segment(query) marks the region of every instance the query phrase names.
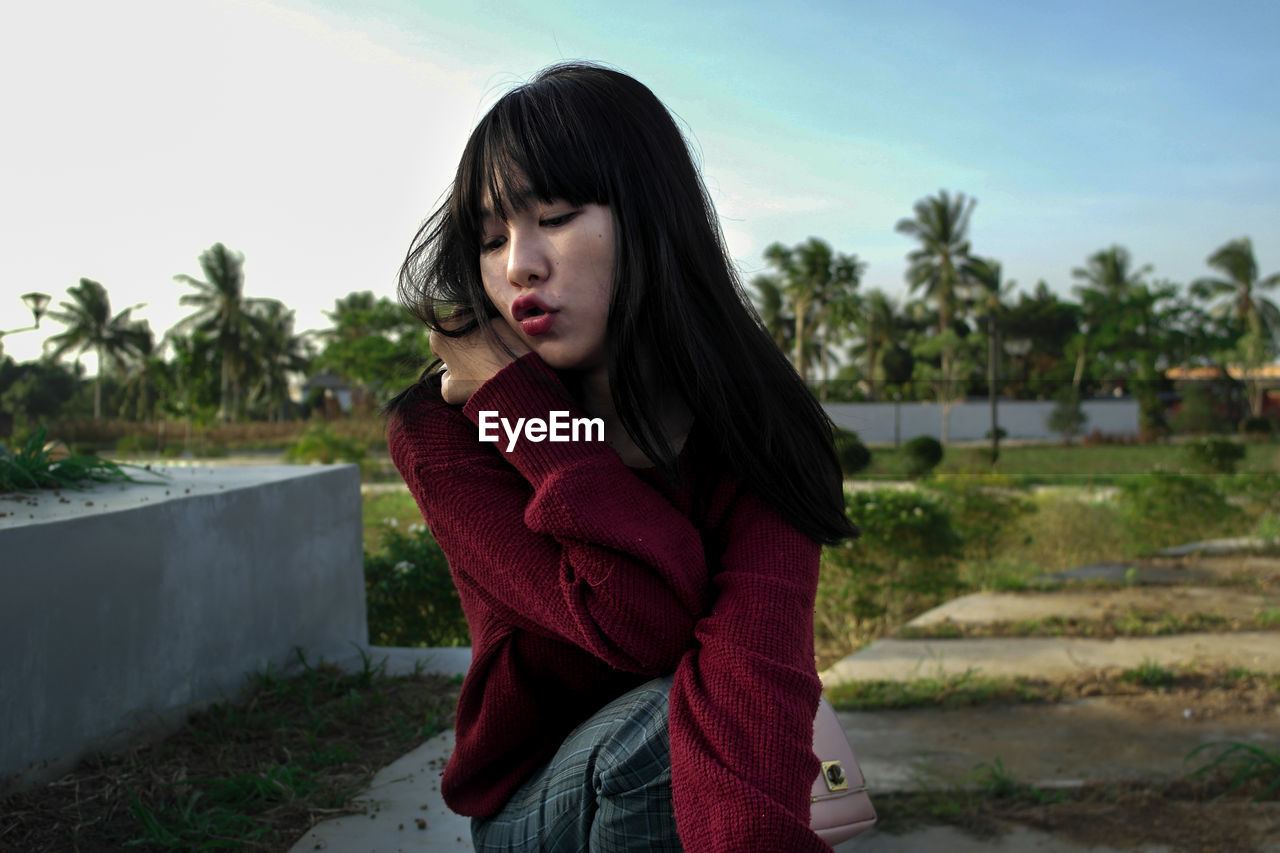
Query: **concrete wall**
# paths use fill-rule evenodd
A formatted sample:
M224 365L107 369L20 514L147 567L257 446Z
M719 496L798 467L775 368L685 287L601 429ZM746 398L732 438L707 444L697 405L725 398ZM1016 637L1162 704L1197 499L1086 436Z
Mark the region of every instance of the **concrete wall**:
M864 443L894 443L895 404L891 402L871 403L833 403L823 405L837 426L855 431ZM1047 420L1056 403L1049 401L1008 401L998 401L998 423L1011 439L1056 440L1062 437L1048 429ZM1082 408L1088 419L1082 430L1084 435L1097 429L1106 434L1137 435L1139 427L1138 401L1129 398L1082 401ZM954 403L951 407L948 439L952 441L982 440L990 430L990 411L987 399L977 398ZM940 440L942 436L942 408L938 403L904 402L898 405L899 437L902 442L920 435L928 435Z
M0 777L9 787L54 774L91 749L113 746L148 729L164 729L196 708L239 693L249 672L290 664L295 646L304 648L310 660L350 657L353 643L367 645L361 540L362 532L359 472L355 466L313 468L275 467L170 469L160 485L96 487L88 492L41 493L23 500L0 500Z

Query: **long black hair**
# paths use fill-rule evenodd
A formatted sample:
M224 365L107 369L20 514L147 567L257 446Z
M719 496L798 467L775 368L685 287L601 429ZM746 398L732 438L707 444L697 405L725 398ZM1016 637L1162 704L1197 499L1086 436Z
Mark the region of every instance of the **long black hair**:
M488 325L498 313L486 295L479 268L483 209L507 212L519 192L544 201L607 205L612 214L615 239L613 286L604 344L611 392L620 421L639 449L669 477L677 478L679 455L662 429L659 400L676 393L693 414L693 432L720 468L733 473L797 529L819 542L834 543L858 533L847 517L830 420L760 322L733 269L710 199L685 141L667 109L647 87L623 73L594 64L575 62L553 65L501 98L476 126L464 150L450 194L419 230L400 272L399 293L402 304L435 331L456 337ZM448 331L440 323L460 309L469 321ZM411 394L412 389L390 403L392 410ZM661 377L660 388L644 377Z

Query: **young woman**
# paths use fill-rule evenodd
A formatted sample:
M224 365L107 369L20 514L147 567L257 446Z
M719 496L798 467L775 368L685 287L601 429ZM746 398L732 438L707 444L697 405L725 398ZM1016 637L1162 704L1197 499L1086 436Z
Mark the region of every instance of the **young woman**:
M809 830L809 792L819 768L812 751L813 720L820 692L813 659L813 610L821 545L857 534L846 515L828 419L758 321L734 274L705 188L672 116L647 88L625 74L590 64L561 64L504 96L478 124L464 151L451 192L419 232L401 272L401 300L432 329L431 345L442 364L391 403L391 454L449 562L472 633L473 660L457 705L456 748L441 782L447 804L472 818L476 850L808 851L830 849Z

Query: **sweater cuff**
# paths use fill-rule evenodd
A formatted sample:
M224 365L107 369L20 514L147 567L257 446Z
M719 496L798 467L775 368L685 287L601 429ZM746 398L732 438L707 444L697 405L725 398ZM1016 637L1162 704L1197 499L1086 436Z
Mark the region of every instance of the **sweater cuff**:
M574 403L557 374L536 353L530 352L509 364L482 385L463 407L463 414L476 425L479 440L493 443L506 459L534 485L555 471L574 465L612 459L620 464L620 459L604 440L603 420L590 418Z

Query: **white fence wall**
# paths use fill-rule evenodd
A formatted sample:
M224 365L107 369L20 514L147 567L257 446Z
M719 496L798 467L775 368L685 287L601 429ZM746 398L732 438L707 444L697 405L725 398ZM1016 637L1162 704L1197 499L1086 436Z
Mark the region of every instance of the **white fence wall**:
M942 405L930 402L876 402L872 403L828 403L824 407L834 423L857 433L864 443L894 443L895 439L905 441L920 435L942 439ZM1051 401L1010 401L998 401L998 423L1009 439L1056 440L1062 437L1048 429L1047 421L1056 404ZM1139 432L1139 407L1135 398L1082 400L1082 409L1087 417L1082 433L1098 430L1105 434L1132 436ZM990 412L988 399L973 398L951 404L948 441L982 440L990 430Z

